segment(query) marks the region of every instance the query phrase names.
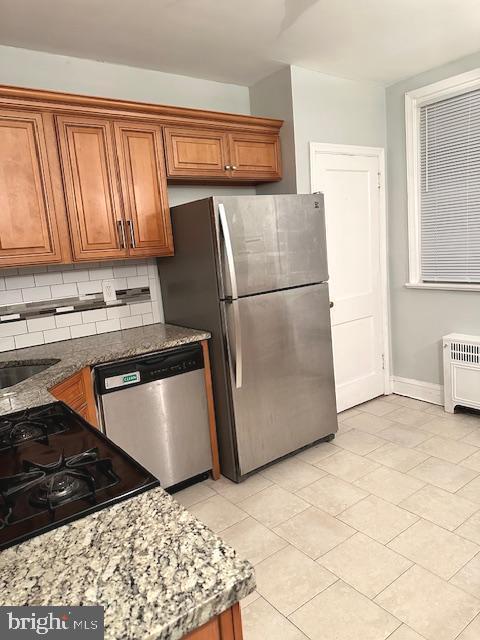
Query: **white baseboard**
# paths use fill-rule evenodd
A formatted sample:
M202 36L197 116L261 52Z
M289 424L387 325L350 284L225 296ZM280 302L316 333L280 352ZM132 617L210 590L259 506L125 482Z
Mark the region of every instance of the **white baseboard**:
M392 392L399 395L405 396L443 406L443 386L418 380L392 376Z

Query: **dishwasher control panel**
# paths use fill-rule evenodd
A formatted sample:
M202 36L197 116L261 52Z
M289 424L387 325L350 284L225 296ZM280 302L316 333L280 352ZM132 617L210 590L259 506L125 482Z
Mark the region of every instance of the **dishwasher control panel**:
M141 380L139 371L135 371L133 372L121 375L112 376L104 379L105 389L114 389L126 386L137 383Z
M112 392L119 388L132 387L142 384L175 376L204 368L203 354L201 346L196 344L182 346L125 360L99 366L95 368L96 392L100 395Z

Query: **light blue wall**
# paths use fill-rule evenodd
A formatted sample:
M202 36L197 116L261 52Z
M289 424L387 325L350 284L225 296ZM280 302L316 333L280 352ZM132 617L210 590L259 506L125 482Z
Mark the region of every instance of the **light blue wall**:
M310 193L310 166L309 143L313 142L385 147L386 141L385 100L385 91L383 87L372 83L353 81L320 73L299 67L291 66L297 185L297 192L302 193Z
M443 335L453 332L479 335L480 331L480 292L418 290L408 289L404 286L408 279L408 241L404 96L406 92L461 73L480 67L480 52L418 75L387 88L386 95L387 117L387 137L389 260L393 362L394 374L399 377L415 379L443 385L441 340Z
M257 193L263 194L288 193L296 193L295 137L293 115L293 103L291 73L291 67L285 67L258 82L250 88L250 95L251 113L260 116L267 116L282 119L284 123L280 132L280 137L282 153L282 169L283 177L281 181L257 186Z

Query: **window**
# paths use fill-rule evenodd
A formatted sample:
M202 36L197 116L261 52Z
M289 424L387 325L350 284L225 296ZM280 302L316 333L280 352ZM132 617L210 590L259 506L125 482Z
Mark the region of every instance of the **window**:
M410 285L437 288L480 289L480 69L406 94L407 158L409 209Z

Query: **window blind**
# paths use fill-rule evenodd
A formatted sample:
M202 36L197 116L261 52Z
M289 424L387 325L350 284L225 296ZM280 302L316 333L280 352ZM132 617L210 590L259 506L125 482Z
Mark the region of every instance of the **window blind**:
M421 107L420 115L420 154L421 264L422 280L427 282L480 283L480 89Z

